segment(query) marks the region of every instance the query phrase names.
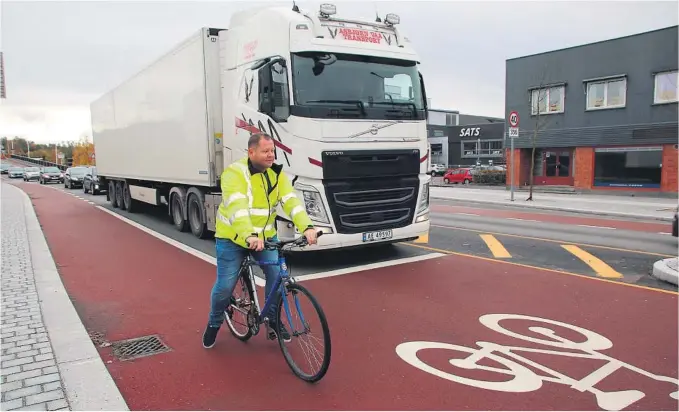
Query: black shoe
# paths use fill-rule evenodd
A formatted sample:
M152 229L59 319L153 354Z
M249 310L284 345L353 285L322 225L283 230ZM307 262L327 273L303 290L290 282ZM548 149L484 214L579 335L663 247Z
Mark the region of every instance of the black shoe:
M282 325L280 326L281 332L281 334L284 342L289 342L291 341L291 337L289 333L286 328ZM272 325L269 329L268 334L268 338L272 340L276 340L277 338L276 329L276 325Z
M214 346L218 332L220 328L218 327L213 327L208 325L203 335L202 341L204 349L205 348L211 348Z

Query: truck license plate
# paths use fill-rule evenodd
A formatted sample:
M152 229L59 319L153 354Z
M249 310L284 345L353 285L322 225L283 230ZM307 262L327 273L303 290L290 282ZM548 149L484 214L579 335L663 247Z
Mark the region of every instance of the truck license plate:
M375 241L386 240L392 238L393 234L391 229L389 230L384 230L380 231L370 232L363 233L363 242L370 242Z

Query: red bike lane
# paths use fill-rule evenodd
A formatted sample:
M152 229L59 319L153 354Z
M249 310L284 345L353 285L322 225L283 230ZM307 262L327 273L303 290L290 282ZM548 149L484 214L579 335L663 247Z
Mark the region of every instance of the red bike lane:
M98 350L131 410L308 410L312 409L441 410L553 410L596 409L677 410L677 400L669 395L677 391L677 295L619 284L462 256L452 256L304 282L323 306L330 324L333 354L329 372L321 382L311 385L296 378L285 363L277 344L259 335L246 344L234 339L224 325L213 350L202 349L201 342L215 269L213 265L164 242L76 198L39 185L19 184L31 197L63 281L88 331L100 333L107 342L158 334L172 351L130 361L119 361L107 346ZM459 361L473 354L479 355L477 366ZM413 350L427 346L423 341L435 346L413 355ZM480 357L480 346L488 348L490 356ZM499 344L516 348L507 355Z

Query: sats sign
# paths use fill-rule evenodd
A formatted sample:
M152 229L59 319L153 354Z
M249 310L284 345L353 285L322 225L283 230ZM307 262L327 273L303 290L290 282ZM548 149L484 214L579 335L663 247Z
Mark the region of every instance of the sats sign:
M349 28L340 28L339 31L342 36L345 40L363 42L373 43L380 44L383 38L381 32L375 32L361 29Z

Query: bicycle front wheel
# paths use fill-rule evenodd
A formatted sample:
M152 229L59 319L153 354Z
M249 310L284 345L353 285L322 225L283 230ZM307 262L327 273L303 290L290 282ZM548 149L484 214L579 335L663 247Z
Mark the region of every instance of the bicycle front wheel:
M277 335L279 344L284 357L289 366L295 375L308 382L316 382L323 378L329 367L331 355L331 342L328 324L323 310L313 295L304 287L296 283L286 285L286 292L279 302L278 309ZM290 335L290 342L286 343L280 328L285 328ZM298 363L292 358L299 358Z

